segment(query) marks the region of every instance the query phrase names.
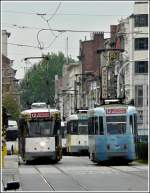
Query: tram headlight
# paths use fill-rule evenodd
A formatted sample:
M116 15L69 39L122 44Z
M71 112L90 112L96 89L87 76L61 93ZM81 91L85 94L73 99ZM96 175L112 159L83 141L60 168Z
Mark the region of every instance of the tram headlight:
M45 141L41 141L40 144L41 147L44 147L46 145Z

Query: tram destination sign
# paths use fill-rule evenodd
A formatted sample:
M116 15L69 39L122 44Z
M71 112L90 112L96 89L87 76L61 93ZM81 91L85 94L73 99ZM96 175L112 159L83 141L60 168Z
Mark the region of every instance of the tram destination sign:
M118 108L114 109L116 108L112 109L106 109L106 114L125 114L126 113L126 109L124 108L116 109Z
M34 112L32 113L31 114L31 118L46 118L50 117L50 113L48 112Z

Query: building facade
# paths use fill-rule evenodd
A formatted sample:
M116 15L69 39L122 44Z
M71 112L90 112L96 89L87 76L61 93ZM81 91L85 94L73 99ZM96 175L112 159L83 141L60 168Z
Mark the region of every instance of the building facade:
M133 99L138 112L138 133L142 140L146 140L148 135L148 2L144 1L142 2L134 2L134 13L130 16L126 18L121 20L117 28L117 33L118 37L116 39L116 47L124 48L123 57L123 65L119 73L124 75L124 83L120 85L117 89L119 94L121 89L125 91L125 96L127 102ZM121 81L121 76L118 80L118 82Z
M10 60L7 56L7 43L9 36L10 38L10 32L9 34L6 30L2 30L2 67L1 73L2 71L2 100L4 100L6 96L10 95L19 105L20 103L20 94L18 92L18 80L15 78L16 72L17 71L12 68L13 62L13 60Z
M78 109L76 108L80 108L81 95L81 91L80 91L78 86L77 85L77 74L80 74L81 72L81 67L80 63L68 63L70 64L65 64L63 67L63 73L61 78L58 78L58 76L55 76L55 98L57 103L57 107L60 109L62 117L62 121L63 120L67 119L65 118L72 114Z
M91 40L80 41L80 48L79 59L81 63L82 66L81 73L82 74L80 78L82 81L81 80L82 90L82 102L81 106L89 108L94 107L95 102L96 103L99 103L100 89L100 63L99 56L97 53L97 49L104 48L104 33L102 32L98 32L92 34Z

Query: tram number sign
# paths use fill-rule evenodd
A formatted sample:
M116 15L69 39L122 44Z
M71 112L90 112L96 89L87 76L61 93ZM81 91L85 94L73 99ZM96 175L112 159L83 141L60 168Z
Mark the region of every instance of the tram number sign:
M106 109L106 114L125 114L126 113L126 109Z
M31 113L31 118L46 118L50 117L50 113L48 112L34 112L36 113Z

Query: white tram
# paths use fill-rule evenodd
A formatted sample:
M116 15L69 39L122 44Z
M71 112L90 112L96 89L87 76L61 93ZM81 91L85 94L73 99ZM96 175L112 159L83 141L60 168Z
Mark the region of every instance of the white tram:
M34 108L36 109L31 109L21 112L21 115L19 121L19 151L23 160L26 161L30 161L36 158L45 157L49 158L55 162L59 161L62 157L62 146L60 133L61 123L60 117L60 113L59 111L55 109L41 108Z
M70 115L67 119L67 153L70 154L79 153L77 154L88 153L88 121L87 110L79 110L77 114L74 114Z

